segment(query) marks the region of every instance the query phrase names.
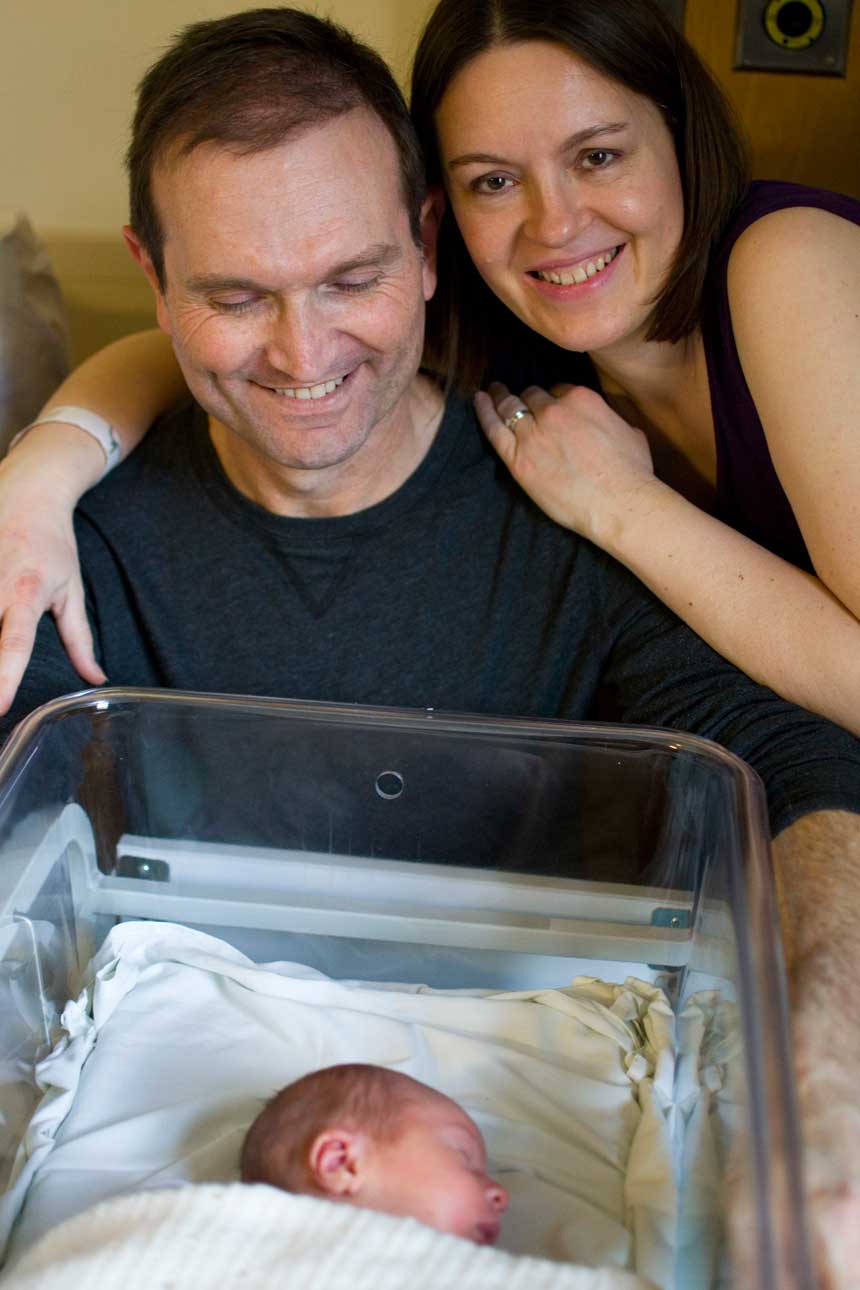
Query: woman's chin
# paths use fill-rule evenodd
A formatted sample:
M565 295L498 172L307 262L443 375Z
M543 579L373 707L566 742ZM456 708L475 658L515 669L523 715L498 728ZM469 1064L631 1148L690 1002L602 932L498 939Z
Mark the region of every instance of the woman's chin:
M630 314L620 317L607 310L593 311L575 302L541 300L512 310L526 326L560 348L573 352L596 353L645 336L651 311L638 311L635 317Z

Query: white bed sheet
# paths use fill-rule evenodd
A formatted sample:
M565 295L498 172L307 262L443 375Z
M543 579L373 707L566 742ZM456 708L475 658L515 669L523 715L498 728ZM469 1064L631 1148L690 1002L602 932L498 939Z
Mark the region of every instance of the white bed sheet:
M345 1060L377 1062L404 1071L447 1093L467 1109L485 1134L492 1169L512 1194L499 1246L511 1252L631 1269L663 1286L670 1284L676 1203L671 1144L674 1049L672 1012L660 989L631 979L623 987L580 977L569 988L520 992L457 991L336 981L296 964L257 965L224 942L173 924L127 923L113 929L93 962L88 985L64 1013L65 1035L38 1070L44 1094L18 1154L11 1189L0 1203L0 1236L12 1228L11 1259L56 1223L103 1199L134 1188L235 1179L240 1141L263 1100L283 1085L312 1069Z

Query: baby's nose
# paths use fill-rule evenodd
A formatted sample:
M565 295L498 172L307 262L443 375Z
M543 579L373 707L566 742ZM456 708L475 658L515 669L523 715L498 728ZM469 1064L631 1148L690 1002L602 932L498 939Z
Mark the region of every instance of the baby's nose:
M489 1201L493 1209L500 1213L504 1213L508 1207L509 1197L505 1188L493 1180L491 1180L487 1193Z

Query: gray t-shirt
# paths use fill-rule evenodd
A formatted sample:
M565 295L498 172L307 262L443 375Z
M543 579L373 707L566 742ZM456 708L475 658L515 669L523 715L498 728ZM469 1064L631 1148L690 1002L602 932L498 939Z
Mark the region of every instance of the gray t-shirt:
M81 501L76 521L89 612L100 661L113 685L156 687L504 715L584 719L594 718L599 692L609 690L620 720L693 732L720 742L751 763L764 780L774 833L811 809L860 809L860 740L756 685L710 649L622 567L595 547L549 520L515 484L482 435L469 408L451 402L434 443L414 474L393 495L357 514L327 519L284 519L254 505L228 483L210 441L204 412L190 404L161 420L126 462ZM48 615L40 623L34 656L6 727L49 698L82 688Z

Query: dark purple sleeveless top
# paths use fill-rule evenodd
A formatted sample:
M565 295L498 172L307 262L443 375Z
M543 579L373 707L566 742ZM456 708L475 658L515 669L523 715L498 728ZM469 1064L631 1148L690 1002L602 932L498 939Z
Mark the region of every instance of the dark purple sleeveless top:
M754 181L725 232L710 269L703 300L702 332L705 347L715 435L717 467L716 516L742 533L796 565L812 570L809 554L789 502L777 476L758 414L746 383L735 343L728 301L727 269L730 252L744 230L764 215L780 209L800 206L824 209L860 225L860 201L831 192L780 181Z

